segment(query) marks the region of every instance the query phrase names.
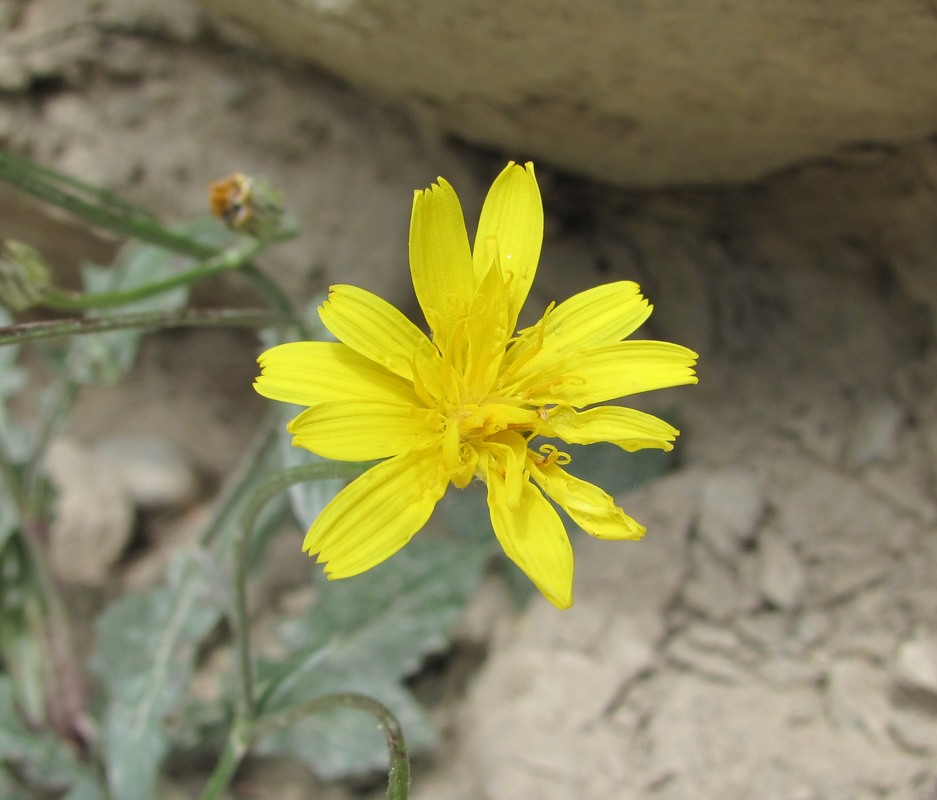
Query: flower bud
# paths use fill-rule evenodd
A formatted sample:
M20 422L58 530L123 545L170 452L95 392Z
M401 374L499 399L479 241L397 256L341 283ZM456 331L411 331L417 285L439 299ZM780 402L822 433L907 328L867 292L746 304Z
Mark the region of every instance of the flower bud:
M233 230L261 239L268 238L278 231L283 212L282 194L269 183L235 172L223 180L210 184L210 201L212 212L226 223Z
M40 303L51 283L51 270L37 250L22 242L14 240L6 240L0 248L0 299L13 311L23 311Z

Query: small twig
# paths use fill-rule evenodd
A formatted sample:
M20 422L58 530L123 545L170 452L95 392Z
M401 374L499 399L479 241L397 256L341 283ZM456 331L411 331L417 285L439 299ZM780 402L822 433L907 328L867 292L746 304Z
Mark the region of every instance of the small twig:
M0 327L0 346L44 339L58 338L123 329L151 329L186 327L250 327L257 328L289 323L289 319L278 313L256 309L188 309L174 312L143 312L123 315L77 318L24 323Z
M87 294L47 288L39 304L51 308L68 311L75 311L113 307L130 304L195 282L222 272L238 268L242 266L260 252L265 244L257 240L251 240L244 245L226 250L215 257L197 265L186 271L157 282L123 290Z

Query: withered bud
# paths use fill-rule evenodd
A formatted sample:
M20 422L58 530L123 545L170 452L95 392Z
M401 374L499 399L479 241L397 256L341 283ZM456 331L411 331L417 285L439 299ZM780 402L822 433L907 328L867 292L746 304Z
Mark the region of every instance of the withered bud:
M51 270L37 250L29 245L16 240L6 240L0 248L0 299L13 311L23 311L40 303L51 283L52 275Z
M265 181L236 172L222 180L211 184L209 193L212 212L226 223L233 230L261 239L270 237L278 231L283 212L283 202L281 193L274 187Z

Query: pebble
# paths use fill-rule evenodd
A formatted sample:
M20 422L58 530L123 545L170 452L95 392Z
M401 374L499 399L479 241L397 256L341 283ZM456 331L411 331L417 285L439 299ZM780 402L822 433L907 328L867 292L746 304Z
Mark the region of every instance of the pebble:
M696 649L691 643L683 639L673 641L667 649L667 654L672 662L711 680L726 683L734 683L744 678L746 673L740 668L739 663L732 657L721 653L711 652Z
M897 454L898 437L906 416L904 409L895 402L886 400L861 409L849 429L850 433L845 446L844 458L847 468L860 469L874 462L892 460Z
M51 445L47 455L46 468L57 493L55 517L49 528L50 556L54 572L62 581L91 586L102 584L111 567L121 556L132 536L134 523L134 503L117 468L101 464L76 442L61 438Z
M718 473L708 478L703 485L698 522L698 534L714 551L727 560L733 560L741 547L753 539L765 506L765 492L763 484L759 478L746 471L733 469Z
M29 71L22 61L9 53L0 53L0 90L7 92L23 91L28 85L31 77Z
M791 658L780 657L758 664L758 673L768 682L778 687L811 686L819 684L823 676L822 670L816 665L810 662Z
M862 659L844 658L833 661L828 672L827 689L831 718L842 728L848 730L859 729L877 746L889 742L888 723L891 713L891 707L886 693L885 680L883 672Z
M724 562L713 555L704 547L695 547L693 553L694 566L692 575L683 587L683 599L687 606L715 622L724 622L744 610L753 607L752 597L733 570Z
M912 755L930 755L937 754L937 720L931 715L927 715L913 709L897 708L892 711L889 729L897 744Z
M892 667L892 676L896 683L906 689L924 692L937 697L937 639L922 634L900 643Z
M117 471L123 484L136 505L145 509L180 507L196 495L198 487L198 477L179 449L165 438L125 436L109 438L99 443L94 450L94 456L101 463Z
M726 682L734 682L744 677L743 665L752 663L751 655L747 653L735 633L726 628L702 623L693 623L681 635L674 638L667 648L667 654L673 662L714 680Z
M759 574L758 579L760 594L774 607L787 611L794 611L802 605L806 587L806 575L800 560L791 546L778 535L765 535L759 543Z

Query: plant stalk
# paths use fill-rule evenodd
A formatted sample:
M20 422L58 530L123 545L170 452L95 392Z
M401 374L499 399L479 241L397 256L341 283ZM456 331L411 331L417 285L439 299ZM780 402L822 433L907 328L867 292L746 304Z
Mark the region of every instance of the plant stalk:
M23 323L0 327L0 346L18 344L29 341L58 338L123 329L152 329L186 327L267 327L291 322L280 313L256 309L185 309L180 311L166 312L143 312L109 316L76 318Z

